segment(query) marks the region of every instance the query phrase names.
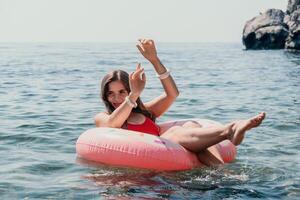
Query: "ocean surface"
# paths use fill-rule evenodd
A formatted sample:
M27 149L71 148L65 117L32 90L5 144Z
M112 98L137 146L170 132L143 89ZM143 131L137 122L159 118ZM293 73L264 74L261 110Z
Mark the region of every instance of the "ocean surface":
M261 126L248 132L243 144L238 147L238 156L234 162L220 167L197 169L179 172L156 172L144 170L112 167L104 165L94 166L80 160L76 157L75 144L80 134L86 130L94 127L93 116L105 109L99 97L99 81L109 71L117 68L132 72L139 61L144 66L147 77L146 87L142 94L142 101L150 100L163 92L162 87L154 72L153 67L141 56L133 43L0 43L0 199L177 199L300 199L300 54L282 50L256 51L244 51L242 44L218 43L157 43L158 53L164 65L169 68L180 90L180 96L165 115L157 120L161 122L177 119L194 118L206 118L225 123L238 119L248 118L262 111L267 112L267 117Z

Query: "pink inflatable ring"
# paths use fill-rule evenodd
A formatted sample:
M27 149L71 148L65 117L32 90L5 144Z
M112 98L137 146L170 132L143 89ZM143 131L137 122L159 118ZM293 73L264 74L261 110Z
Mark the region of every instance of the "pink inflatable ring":
M187 170L203 166L197 158L197 155L187 150L180 145L160 137L144 133L114 128L94 128L88 130L81 134L76 143L76 150L78 155L84 159L111 165L158 170L168 171L177 170ZM216 149L217 156L221 158L225 164L234 160L236 155L236 148L228 139L211 147ZM172 121L160 124L158 125L164 128L169 128L175 125L181 124L187 121L196 121L203 127L208 127L212 125L220 125L220 123L214 121L203 119L186 119L188 120Z

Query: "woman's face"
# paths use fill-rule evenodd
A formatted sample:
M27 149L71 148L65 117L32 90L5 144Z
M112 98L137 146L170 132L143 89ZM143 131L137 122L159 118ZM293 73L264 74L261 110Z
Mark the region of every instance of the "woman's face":
M115 109L121 105L125 100L126 96L128 96L129 95L122 82L120 81L114 81L110 83L109 82L108 89L107 98L110 103L112 104Z

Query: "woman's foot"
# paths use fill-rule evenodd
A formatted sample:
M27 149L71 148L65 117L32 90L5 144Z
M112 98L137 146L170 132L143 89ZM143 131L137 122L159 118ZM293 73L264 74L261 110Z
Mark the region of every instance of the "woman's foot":
M233 130L233 134L231 135L230 139L233 144L237 146L238 145L243 141L244 136L246 132L247 131L251 129L259 126L264 119L266 115L264 112L263 112L253 117L246 120L241 120L234 122Z

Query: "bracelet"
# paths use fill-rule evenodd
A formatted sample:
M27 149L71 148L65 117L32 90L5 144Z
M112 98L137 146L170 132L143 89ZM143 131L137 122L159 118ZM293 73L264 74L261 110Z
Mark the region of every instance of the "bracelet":
M168 78L170 75L170 71L167 67L166 70L167 71L162 74L157 74L156 76L161 80Z
M126 96L125 99L126 102L130 107L135 108L137 107L137 103L130 100L128 96Z

